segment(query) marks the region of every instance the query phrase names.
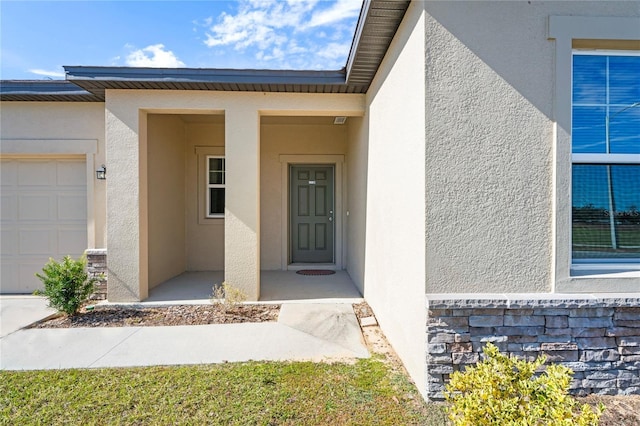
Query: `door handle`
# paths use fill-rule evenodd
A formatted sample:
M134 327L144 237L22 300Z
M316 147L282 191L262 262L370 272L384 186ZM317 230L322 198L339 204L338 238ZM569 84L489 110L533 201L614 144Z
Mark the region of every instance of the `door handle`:
M333 221L333 217L330 216L328 219L331 223Z

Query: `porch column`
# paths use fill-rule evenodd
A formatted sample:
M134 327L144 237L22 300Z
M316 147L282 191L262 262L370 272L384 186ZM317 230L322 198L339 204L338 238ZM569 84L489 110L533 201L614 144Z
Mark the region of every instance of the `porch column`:
M245 292L249 300L258 300L260 292L260 222L259 190L260 184L260 145L259 140L260 124L258 111L244 105L243 106L225 110L225 188L225 282L238 288Z
M132 302L144 300L148 297L147 267L148 263L147 222L147 165L146 114L139 114L135 104L117 101L117 96L107 96L106 110L107 194L107 242L109 253L107 260L108 277L107 299L112 302Z

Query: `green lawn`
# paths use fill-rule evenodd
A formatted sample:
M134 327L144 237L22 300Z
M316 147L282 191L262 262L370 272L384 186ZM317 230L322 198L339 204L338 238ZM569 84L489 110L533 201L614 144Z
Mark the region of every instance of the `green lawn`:
M303 362L282 363L272 362L170 367L80 370L62 370L0 373L0 425L56 424L75 425L111 424L136 425L158 424L283 425L444 425L446 421L441 406L424 403L414 387L405 376L394 371L379 356L350 365Z
M611 247L611 232L608 226L599 225L573 224L572 230L573 238L573 244L581 246L591 246L597 248L606 249L607 246ZM623 225L618 225L616 234L619 246L626 247L636 247L640 246L640 230L637 226Z

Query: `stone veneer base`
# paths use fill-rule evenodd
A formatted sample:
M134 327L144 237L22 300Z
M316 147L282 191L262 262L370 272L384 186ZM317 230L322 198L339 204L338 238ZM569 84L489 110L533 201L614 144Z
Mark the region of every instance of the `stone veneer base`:
M463 370L481 359L482 348L489 342L494 343L502 352L531 360L542 354L547 355L547 361L565 365L574 371L570 392L575 395L600 394L609 395L640 394L640 297L636 294L614 294L602 295L580 294L481 294L427 294L427 396L434 400L442 400L445 385L451 372Z
M106 300L107 296L107 249L88 249L84 252L87 258L87 270L91 278L92 277L98 277L99 279L94 292L89 298L93 300Z

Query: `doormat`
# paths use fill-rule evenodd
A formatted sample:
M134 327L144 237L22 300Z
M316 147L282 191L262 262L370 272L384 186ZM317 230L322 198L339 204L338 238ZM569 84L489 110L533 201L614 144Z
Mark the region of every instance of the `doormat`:
M335 271L331 270L324 270L308 269L306 270L300 270L295 273L302 275L311 276L330 275L335 274Z

